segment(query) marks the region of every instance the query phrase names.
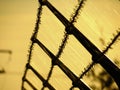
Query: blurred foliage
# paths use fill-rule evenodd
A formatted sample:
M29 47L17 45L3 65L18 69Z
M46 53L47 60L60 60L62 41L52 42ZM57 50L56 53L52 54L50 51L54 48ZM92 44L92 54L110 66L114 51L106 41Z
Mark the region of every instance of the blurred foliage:
M116 84L112 78L103 68L98 65L96 65L94 70L94 68L93 68L90 70L86 76L86 78L92 79L91 80L90 87L94 90L118 90L118 88ZM120 64L118 60L115 60L115 64L119 65Z

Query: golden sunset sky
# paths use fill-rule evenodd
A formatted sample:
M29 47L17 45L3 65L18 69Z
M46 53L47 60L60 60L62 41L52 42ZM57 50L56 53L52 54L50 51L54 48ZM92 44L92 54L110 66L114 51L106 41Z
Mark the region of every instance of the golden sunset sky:
M33 32L35 26L37 10L39 4L37 0L0 0L0 50L11 50L12 52L11 57L9 60L9 55L7 54L0 53L0 70L3 66L6 71L6 73L4 74L0 74L0 90L20 90L21 88L21 83L23 74L25 69L25 65L27 62L27 57L30 44L30 38ZM118 0L87 0L83 8L75 25L82 33L102 51L108 44L114 36L113 35L113 34L117 35L116 30L120 30L120 1ZM41 19L41 23L38 35L38 39L48 48L56 55L57 52L64 35L65 28L57 18L52 14L48 8L44 6ZM91 56L85 48L76 40L74 36L71 35L66 46L63 54L62 55L60 59L60 60L67 65L78 77L84 69L88 64L92 62L91 57ZM35 44L34 48L32 60L32 64L34 65L36 69L40 70L41 74L46 77L50 67L50 58L36 45ZM47 0L50 2L69 20L71 16L71 15L74 11L74 9L78 2L78 0ZM61 69L55 68L53 77L55 77L55 81L50 82L57 86L55 87L60 90L61 85L66 90L67 90L71 84L70 80L59 70ZM119 62L120 60L120 40L119 40L113 45L113 49L109 50L110 51L106 54L113 62L116 58ZM40 87L37 81L34 82L38 84L37 86ZM63 82L64 86L63 84L59 82ZM56 79L59 77L59 80ZM36 60L41 59L38 61Z

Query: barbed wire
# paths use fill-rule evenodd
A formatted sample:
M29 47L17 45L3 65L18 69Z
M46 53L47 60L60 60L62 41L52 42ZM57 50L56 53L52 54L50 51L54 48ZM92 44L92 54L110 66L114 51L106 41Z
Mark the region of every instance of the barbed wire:
M63 52L63 50L64 50L67 43L67 41L69 38L70 33L66 32L64 32L64 35L61 44L58 49L58 51L56 55L57 56L53 56L56 57L51 59L53 59L51 65L50 69L48 73L46 81L30 64L32 56L32 55L34 44L36 41L37 36L39 28L39 25L41 22L40 18L41 20L42 9L42 5L44 5L46 1L47 0L39 0L39 1L41 4L38 9L37 18L34 31L32 35L31 40L32 41L29 49L28 61L26 65L26 69L25 69L22 81L22 90L26 90L24 86L24 82L26 82L35 90L37 90L35 86L34 88L34 84L33 86L32 84L26 77L26 76L28 69L31 69L39 78L43 83L43 87L40 89L42 90L46 89L44 88L47 87L51 90L55 90L54 87L52 87L49 83L49 81L53 72L54 67L56 64L56 60L58 60ZM81 8L83 8L83 4L84 6L86 0L79 0L79 2L77 6L75 7L74 12L73 14L72 12L72 14L69 21L70 23L70 25L68 25L68 29L71 25L73 26L76 21L77 21L78 17L80 14ZM107 49L104 49L102 53L104 54L108 52L108 51L111 47L116 41L120 35L120 32L118 31L117 35L115 35L111 42L106 48ZM97 64L97 63L93 61L92 63L87 66L78 79L81 80L79 79L83 78L83 75L84 77L86 73L89 72L94 65ZM74 84L73 84L70 89L71 90L75 87ZM99 60L100 59L96 60L99 61Z
M81 0L80 2L79 0L78 6L75 7L74 12L71 16L70 21L71 24L74 24L76 22L78 18L77 18L81 9L82 8L84 3L86 0ZM62 41L60 47L59 45L59 49L56 55L56 58L60 58L61 54L62 54L65 47L68 39L69 39L69 34L66 32L64 32L64 37ZM46 82L48 82L52 74L53 69L55 65L55 64L52 59L52 64L49 72L47 77ZM45 86L43 86L41 90L44 90Z
M41 20L42 9L42 5L39 4L39 6L37 16L35 27L33 33L32 37L31 38L31 39L34 38L38 37L37 36L37 34L39 29L39 25L41 22L40 18ZM28 53L30 53L28 55L28 59L27 63L30 64L32 55L33 48L34 46L34 42L32 40L31 43ZM24 86L24 82L27 81L28 83L28 80L26 80L26 75L29 68L27 66L24 72L24 74L22 80L22 84L21 89L24 90L25 89ZM30 84L30 83L29 82L29 84Z
M104 54L106 54L107 53L110 48L111 50L112 45L115 44L115 43L120 35L120 31L117 31L117 35L114 36L114 37L111 41L107 47L106 45L106 48L101 52ZM87 72L91 70L92 67L96 64L97 64L97 63L93 61L93 62L86 67L80 76L79 79L83 78L83 76L85 76ZM99 61L99 60L98 59L98 61Z

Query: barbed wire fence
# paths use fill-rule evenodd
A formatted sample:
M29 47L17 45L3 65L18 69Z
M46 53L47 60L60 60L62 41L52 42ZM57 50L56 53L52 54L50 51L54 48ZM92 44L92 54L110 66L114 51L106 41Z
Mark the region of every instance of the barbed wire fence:
M30 70L42 81L43 85L43 87L41 87L41 90L44 90L46 87L51 90L55 90L54 86L49 83L49 81L53 72L54 66L58 66L66 75L72 81L72 85L70 88L70 90L74 89L76 87L80 89L81 90L90 90L90 87L87 85L82 81L81 80L85 75L85 74L91 70L91 68L97 64L100 64L113 78L117 84L120 89L120 69L107 58L104 54L108 52L108 51L111 47L118 39L120 35L120 31L118 29L117 34L118 35L115 35L111 42L102 52L90 41L74 26L74 23L77 22L78 17L80 14L81 10L84 6L85 3L87 3L87 0L79 0L78 3L78 4L75 9L73 14L72 14L70 19L69 21L47 0L39 0L39 6L38 11L37 18L34 31L32 36L31 39L31 44L29 50L28 61L26 65L26 67L22 80L22 85L21 89L23 90L27 90L24 85L26 81L26 83L34 90L38 90L37 89L34 84L27 79L27 74L28 70ZM43 6L47 6L54 15L62 22L65 27L64 37L62 41L60 46L59 47L57 54L55 55L47 48L45 47L39 39L37 39L37 35L39 31L39 24L41 24L41 20L42 10ZM79 77L74 74L63 62L59 60L60 56L61 56L69 38L69 35L73 35L80 43L81 44L85 47L92 56L92 63L86 67L84 71L81 73ZM39 74L31 64L31 60L34 44L37 44L51 59L51 66L46 80L40 73Z

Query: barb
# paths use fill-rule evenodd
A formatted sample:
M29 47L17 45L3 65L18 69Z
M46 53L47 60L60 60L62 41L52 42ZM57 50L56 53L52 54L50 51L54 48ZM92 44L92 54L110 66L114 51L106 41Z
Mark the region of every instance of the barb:
M84 5L86 0L82 0L80 1L81 0L77 1L79 2L77 6L75 7L75 11L74 12L71 16L70 21L73 25L75 21L76 22L78 18L80 11L83 7L83 5Z
M111 43L107 46L105 50L103 50L103 53L106 53L116 41L120 35L120 32L118 31L116 36L112 39Z
M64 48L65 48L67 41L69 37L69 36L65 31L64 33L64 38L61 43L61 47L60 45L59 50L56 56L58 59L60 57L62 53Z
M83 78L84 74L85 76L87 72L91 70L91 68L97 63L93 62L87 66L82 73L79 78L79 79Z
M98 50L96 46L94 46L84 35L83 36L81 32L74 27L74 23L77 21L79 14L80 11L84 4L84 2L87 0L83 0L79 1L79 5L77 6L76 7L75 12L71 15L70 22L66 19L62 19L65 17L63 15L58 12L57 11L47 0L40 0L38 1L42 4L41 5L38 11L37 18L35 26L35 29L33 34L31 38L31 40L32 42L29 50L28 63L30 66L31 55L32 57L32 52L34 44L35 43L39 44L40 48L41 46L43 47L42 43L41 45L39 41L39 40L36 39L39 27L40 21L40 17L42 9L42 5L46 5L57 17L65 26L67 31L68 28L69 30L64 33L64 37L62 41L60 46L59 47L58 53L57 53L55 57L51 52L44 47L45 48L42 48L46 53L47 54L51 57L52 61L51 67L46 80L43 81L41 80L43 83L43 85L42 90L44 90L45 87L49 87L45 84L48 84L48 82L52 74L52 72L54 68L55 65L58 65L67 76L73 81L73 86L69 89L71 90L75 87L77 86L77 87L81 88L82 85L81 84L80 78L82 78L96 63L98 61L99 61L102 59L100 58L109 60L108 58L104 56L105 57L99 57L99 56L103 56L100 54L103 54L104 55L109 49L116 41L119 36L120 36L120 32L116 35L112 41L102 53ZM72 32L71 32L83 45L93 56L93 61L84 71L79 78L78 78L61 62L60 62L59 58L63 52L63 51L65 47L70 34L69 31L72 30ZM26 75L27 71L29 68L30 67L26 67L26 69L24 73L22 84L22 88L24 89L24 81L26 81ZM34 88L36 88L28 81L27 81L30 86ZM94 56L95 56L97 55L97 57L95 57L98 60L95 62L95 61L94 60ZM103 64L103 62L100 64L104 65L106 64L106 61L105 64ZM85 87L84 87L81 89L84 90L83 88L87 88L86 87L84 84ZM33 67L33 71L36 73L34 70L34 69ZM112 63L110 62L109 62L110 64ZM114 66L113 64L111 65ZM107 65L109 65L108 63ZM112 67L114 68L116 67Z
M41 21L40 20L42 12L42 5L40 5L38 9L37 18L35 26L33 36L32 34L31 40L34 36L34 38L38 36L37 35L39 29L39 25ZM29 63L30 63L32 55L33 45L34 47L34 42L31 42L30 48L29 49L28 62ZM24 72L24 75L23 76L21 89L24 90L24 83L28 69L27 67Z
M62 41L60 46L59 47L58 53L56 55L57 58L60 58L61 54L62 54L65 47L68 39L69 39L69 34L66 32L64 32L64 37ZM72 24L74 24L75 21L76 23L77 17L79 14L80 9L83 7L84 1L87 1L85 0L81 0L83 1L79 2L79 6L75 8L77 9L75 10L74 14L71 15L70 22ZM52 62L52 65L50 70L48 74L46 82L48 82L52 74L53 69L55 64ZM44 86L43 85L42 90L44 90Z
M117 30L117 35L112 39L111 43L107 46L105 50L103 50L103 54L106 54L111 47L116 41L120 35L120 32L118 31ZM87 66L80 76L79 79L83 78L84 74L85 76L87 72L91 70L91 68L97 63L93 62L88 66ZM98 59L98 61L99 61L99 60Z
M72 81L74 86L77 87L82 90L90 90L90 88L84 83L80 80L78 78L70 69L66 66L57 58L56 57L53 53L49 50L37 39L35 39L35 41L41 48L52 60L65 74L69 77L69 79L73 80Z

